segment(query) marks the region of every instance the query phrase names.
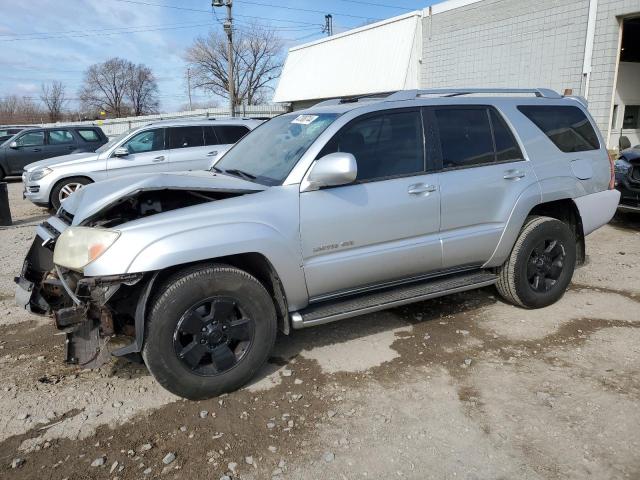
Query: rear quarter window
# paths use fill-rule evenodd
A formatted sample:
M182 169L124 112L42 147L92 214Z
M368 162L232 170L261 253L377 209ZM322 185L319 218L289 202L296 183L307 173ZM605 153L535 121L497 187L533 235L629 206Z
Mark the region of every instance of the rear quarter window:
M220 125L218 126L214 126L215 132L216 135L221 144L231 144L235 143L248 133L249 129L245 126L237 125Z
M590 121L580 108L573 106L526 106L522 105L517 108L530 120L563 152L579 152L599 149L600 145L597 135Z
M76 131L82 138L84 140L88 142L97 142L101 140L100 137L96 131L91 129L84 129L82 130L76 130Z

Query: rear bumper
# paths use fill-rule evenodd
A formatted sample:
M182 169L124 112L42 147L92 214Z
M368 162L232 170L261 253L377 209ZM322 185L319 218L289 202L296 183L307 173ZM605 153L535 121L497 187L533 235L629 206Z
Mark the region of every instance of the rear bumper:
M595 193L576 198L574 201L580 213L582 221L584 235L586 236L610 221L614 215L618 206L620 199L620 192L617 190L606 190Z

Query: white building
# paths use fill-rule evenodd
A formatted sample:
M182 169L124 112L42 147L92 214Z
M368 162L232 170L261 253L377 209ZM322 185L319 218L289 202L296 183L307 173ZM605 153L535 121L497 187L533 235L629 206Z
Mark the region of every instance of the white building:
M301 108L327 98L386 92L403 89L441 87L545 87L586 97L592 114L612 147L617 146L620 135L627 136L634 145L640 143L640 0L449 0L418 11L372 24L290 49L273 101L291 103L293 108Z

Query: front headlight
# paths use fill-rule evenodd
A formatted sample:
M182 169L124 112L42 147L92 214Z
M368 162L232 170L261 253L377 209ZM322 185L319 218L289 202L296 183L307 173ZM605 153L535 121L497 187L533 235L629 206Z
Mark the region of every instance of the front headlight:
M44 168L40 168L35 170L29 174L29 180L31 181L35 181L39 180L48 175L52 172L52 169L46 167Z
M615 173L623 174L627 174L631 168L632 166L629 162L624 159L617 159L614 164L614 167Z
M116 241L120 234L119 232L105 229L84 227L70 227L63 232L56 241L53 260L55 264L75 271L81 272L84 267L98 258Z

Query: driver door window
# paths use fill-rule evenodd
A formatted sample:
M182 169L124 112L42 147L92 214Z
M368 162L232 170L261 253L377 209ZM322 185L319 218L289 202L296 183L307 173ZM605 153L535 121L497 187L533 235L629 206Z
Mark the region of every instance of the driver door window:
M109 176L115 176L133 173L147 173L168 171L168 164L169 152L165 148L165 128L140 131L124 143L122 147L126 148L129 154L124 156L112 156L108 159L107 168Z
M353 154L356 159L358 167L357 181L362 182L379 180L417 174L425 170L422 124L420 111L412 111L392 112L381 115L379 114L355 121L348 125L332 139L319 156L335 152L345 152Z
M128 150L130 154L135 154L160 151L164 149L164 129L154 129L152 130L147 130L139 133L126 142L123 146Z
M38 131L36 132L29 132L23 135L17 139L17 143L19 147L23 147L44 146L44 131Z

